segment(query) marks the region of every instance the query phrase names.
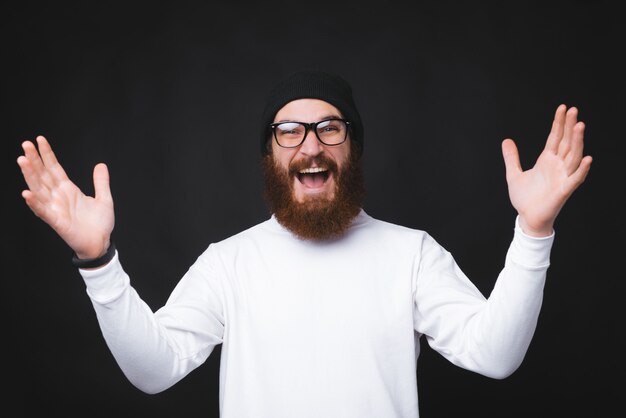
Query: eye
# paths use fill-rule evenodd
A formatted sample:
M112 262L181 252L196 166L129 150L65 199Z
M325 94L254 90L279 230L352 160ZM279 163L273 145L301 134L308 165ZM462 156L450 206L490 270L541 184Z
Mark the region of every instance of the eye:
M276 126L277 133L280 135L299 135L303 132L303 128L301 124L293 122L285 122L287 123L282 123Z
M331 133L335 133L341 131L343 128L343 121L337 120L328 120L326 121L321 122L317 125L317 129L319 133L323 133L326 134Z

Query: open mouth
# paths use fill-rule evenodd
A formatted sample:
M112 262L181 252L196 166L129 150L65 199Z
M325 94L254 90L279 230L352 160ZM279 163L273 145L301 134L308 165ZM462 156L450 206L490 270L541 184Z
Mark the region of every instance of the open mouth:
M323 186L330 176L330 172L327 168L315 167L311 167L300 170L297 174L298 179L301 184L308 188L319 188Z

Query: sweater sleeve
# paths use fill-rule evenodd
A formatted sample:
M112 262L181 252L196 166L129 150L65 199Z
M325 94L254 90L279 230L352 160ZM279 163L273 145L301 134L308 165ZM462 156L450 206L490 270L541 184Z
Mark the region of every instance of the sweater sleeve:
M513 239L507 252L504 265L488 298L483 295L461 270L449 253L427 235L423 243L414 292L414 319L415 330L424 336L431 347L454 364L489 377L501 379L507 377L517 369L523 360L534 334L543 298L543 291L554 234L544 238L534 238L523 233L516 220Z
M209 267L206 251L191 267L177 285L164 306L154 313L130 284L130 279L123 269L117 254L107 265L95 270L78 269L86 285L86 291L92 302L103 337L122 371L132 384L146 393L156 393L169 388L205 361L216 345L222 342L224 325L221 285Z

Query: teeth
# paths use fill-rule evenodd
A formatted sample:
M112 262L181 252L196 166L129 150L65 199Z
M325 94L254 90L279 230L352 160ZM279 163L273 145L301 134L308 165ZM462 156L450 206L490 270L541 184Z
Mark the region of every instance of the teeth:
M310 167L312 168L307 168L300 171L301 174L316 173L328 171L327 170L326 168L316 167Z

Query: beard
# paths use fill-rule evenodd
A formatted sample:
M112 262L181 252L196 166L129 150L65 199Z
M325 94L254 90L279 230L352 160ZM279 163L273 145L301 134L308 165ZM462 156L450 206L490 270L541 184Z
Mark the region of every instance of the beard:
M276 218L278 222L298 237L305 240L320 241L338 238L344 234L360 211L365 193L363 172L360 157L352 149L341 171L333 160L322 154L312 158L307 158L292 162L287 169L282 168L274 158L271 152L263 157L262 165L265 182L264 197L270 211ZM301 169L311 166L313 161L322 166L327 167L335 182L335 189L331 196L306 196L302 203L296 200L293 188L294 180Z

